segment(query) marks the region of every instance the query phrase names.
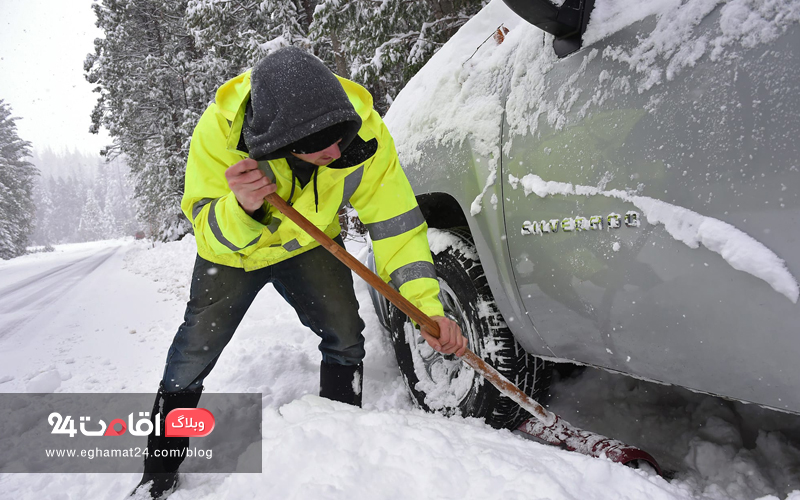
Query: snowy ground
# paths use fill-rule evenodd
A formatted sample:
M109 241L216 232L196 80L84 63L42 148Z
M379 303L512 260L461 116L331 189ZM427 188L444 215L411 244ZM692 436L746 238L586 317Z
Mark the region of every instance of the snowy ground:
M262 291L205 386L212 392L263 392L263 474L186 475L172 499L276 498L287 499L431 498L506 499L777 499L800 500L800 418L591 370L553 385L551 408L573 423L643 447L675 474L670 481L605 461L549 448L507 431L495 431L476 421L427 415L414 408L405 391L396 363L371 308L365 283L355 279L367 331L364 407L363 411L317 398L318 356L315 337L301 326L294 313L271 288ZM115 241L59 247L55 253L31 255L0 263L0 392L152 392L157 386L168 346L182 317L195 249L191 236L183 241L151 247L147 242ZM0 499L122 499L138 480L138 474L7 474L0 476ZM351 250L363 259L364 246L355 245Z

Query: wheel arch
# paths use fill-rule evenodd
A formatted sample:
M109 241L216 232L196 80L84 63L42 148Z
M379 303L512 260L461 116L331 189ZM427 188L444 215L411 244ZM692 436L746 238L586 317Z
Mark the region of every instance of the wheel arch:
M430 193L417 196L417 201L429 227L440 229L446 229L464 226L469 228L469 222L457 200L447 193ZM472 227L469 232L472 233Z
M456 198L448 193L440 192L432 192L418 195L417 201L430 228L447 229L458 227L467 227L474 242L490 288L497 304L515 338L526 351L539 356L555 357L554 353L550 351L536 331L533 323L526 313L516 287L504 238L493 237L487 229L492 226L499 227L501 233L505 235L505 227L501 210L484 209L475 216L467 215L468 208L463 207Z

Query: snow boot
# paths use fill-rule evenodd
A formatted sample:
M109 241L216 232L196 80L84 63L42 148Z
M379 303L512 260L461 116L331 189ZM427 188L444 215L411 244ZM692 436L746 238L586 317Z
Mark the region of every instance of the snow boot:
M131 497L155 499L163 499L168 497L178 484L178 469L185 457L185 451L189 444L189 437L183 437L165 438L165 420L170 411L177 408L197 408L203 387L193 390L187 390L171 393L165 392L162 384L159 389L150 417L155 429L155 421L156 415L160 415L160 436L156 436L154 431L148 437L147 454L144 461L144 472L141 480L132 493Z
M320 366L320 396L325 398L360 407L362 406L362 396L363 364L353 365L343 365L331 363L327 363L323 361Z
M137 486L131 494L130 498L145 500L155 499L160 500L166 499L176 488L178 481L178 471L168 473L144 473L142 478Z

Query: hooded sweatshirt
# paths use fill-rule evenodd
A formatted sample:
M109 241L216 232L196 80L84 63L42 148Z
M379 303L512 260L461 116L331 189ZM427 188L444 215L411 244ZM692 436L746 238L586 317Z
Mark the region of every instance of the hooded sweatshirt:
M360 85L334 75L315 58L282 53L284 49L264 58L280 55L285 64L259 62L252 72L248 71L227 82L218 89L215 100L203 114L193 134L187 166L182 209L193 225L200 257L218 264L254 270L279 262L319 246L313 238L266 202L253 218L240 207L224 176L228 167L249 156L259 160L259 168L276 183L279 195L331 238L340 234L338 211L349 202L370 231L377 273L429 316L442 316L443 310L438 298L439 288L427 240L427 225L399 162L392 137L372 105L372 96ZM314 181L303 186L286 161L287 147L336 123L359 123L341 141L349 143L338 160L317 169ZM244 123L252 88L253 114ZM259 76L259 83L253 88L250 77ZM291 85L291 81L302 75L302 84ZM272 119L258 110L273 110ZM262 107L262 98L273 103Z
M243 137L251 157L259 161L280 158L289 157L292 145L310 136L318 136L328 130L339 133L337 138L331 137L313 151L319 151L341 139L340 147L345 150L358 132L362 124L361 118L349 101L348 96L336 78L318 58L296 47L287 47L262 59L252 70L250 99L246 109L243 127Z

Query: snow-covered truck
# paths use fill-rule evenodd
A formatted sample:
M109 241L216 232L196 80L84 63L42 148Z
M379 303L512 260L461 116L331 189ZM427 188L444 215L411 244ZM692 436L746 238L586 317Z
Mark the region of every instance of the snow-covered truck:
M461 324L473 350L535 398L546 393L553 361L581 364L795 413L800 411L800 148L800 0L566 0L495 0L464 26L421 70L395 100L386 118L429 227L429 236L446 311ZM484 418L494 426L512 427L525 418L517 407L455 358L435 354L420 338L407 317L375 295L376 310L391 335L402 372L416 401L426 409Z

